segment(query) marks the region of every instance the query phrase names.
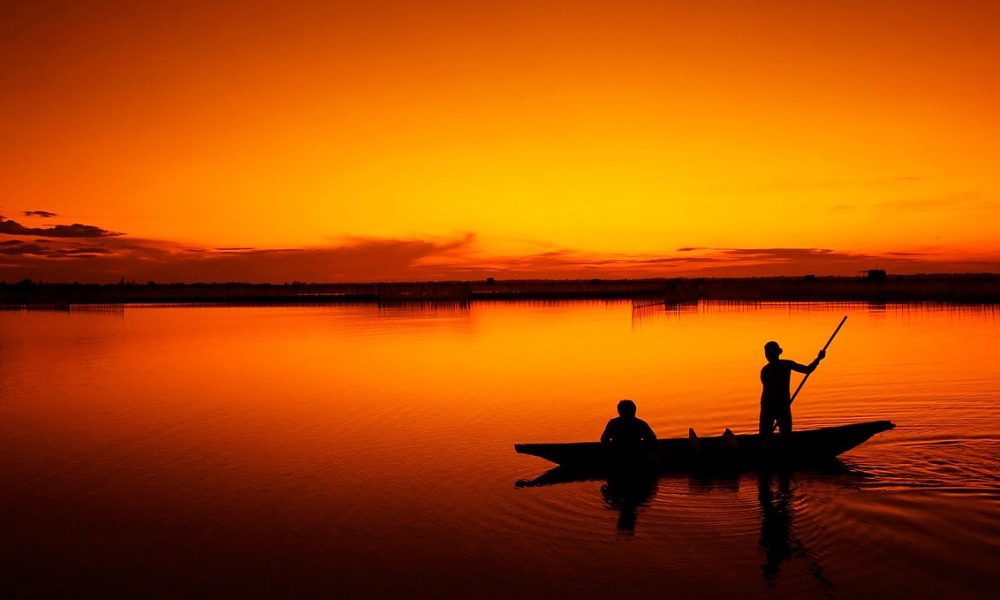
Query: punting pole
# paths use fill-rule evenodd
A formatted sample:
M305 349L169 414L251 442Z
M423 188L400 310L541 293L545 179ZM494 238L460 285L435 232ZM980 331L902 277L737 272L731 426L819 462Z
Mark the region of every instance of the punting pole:
M846 321L848 316L845 315L827 342L822 350L826 351ZM807 373L803 378L794 393L791 397L789 403L791 404L795 399L808 379L811 373Z

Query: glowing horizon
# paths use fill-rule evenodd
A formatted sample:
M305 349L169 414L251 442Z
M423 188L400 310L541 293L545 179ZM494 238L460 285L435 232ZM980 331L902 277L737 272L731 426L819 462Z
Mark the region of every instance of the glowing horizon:
M903 272L1000 271L998 152L1000 148L1000 36L994 35L1000 8L968 2L750 6L736 1L703 6L577 3L499 3L488 8L429 2L338 6L300 1L278 11L264 3L185 6L68 6L57 9L24 2L3 8L2 65L0 160L0 280L163 280L317 281L444 278L819 274L844 274L871 267Z

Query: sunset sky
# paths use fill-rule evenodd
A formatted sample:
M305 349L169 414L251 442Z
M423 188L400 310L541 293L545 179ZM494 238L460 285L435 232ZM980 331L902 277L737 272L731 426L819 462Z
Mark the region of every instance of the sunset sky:
M845 274L876 267L898 272L1000 271L1000 5L983 1L583 2L59 2L6 0L0 11L0 279L59 281L291 281L343 281L533 277L635 277L695 275Z

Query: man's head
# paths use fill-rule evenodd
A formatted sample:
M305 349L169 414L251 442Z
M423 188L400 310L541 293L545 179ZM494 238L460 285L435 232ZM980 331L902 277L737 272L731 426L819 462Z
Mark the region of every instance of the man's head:
M617 410L619 415L623 417L634 417L636 413L636 405L631 399L625 399L620 401L617 405Z
M780 355L782 353L782 349L776 341L769 341L764 345L764 349L765 357L769 360L776 360Z

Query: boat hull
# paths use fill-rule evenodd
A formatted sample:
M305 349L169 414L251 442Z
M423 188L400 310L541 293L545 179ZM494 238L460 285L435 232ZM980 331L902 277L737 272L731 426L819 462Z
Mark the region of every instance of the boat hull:
M770 464L813 464L834 458L858 446L877 434L896 427L891 421L883 420L810 430L797 431L786 437L775 435L762 442L760 434L726 435L715 437L699 437L664 439L657 440L661 453L652 452L638 461L664 471L703 469L734 469L749 468ZM609 449L598 442L531 444L514 444L517 453L539 457L568 468L592 471L616 469L621 466Z

